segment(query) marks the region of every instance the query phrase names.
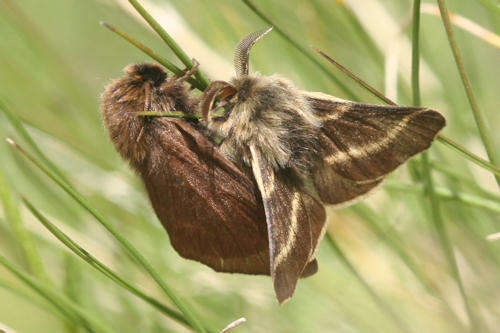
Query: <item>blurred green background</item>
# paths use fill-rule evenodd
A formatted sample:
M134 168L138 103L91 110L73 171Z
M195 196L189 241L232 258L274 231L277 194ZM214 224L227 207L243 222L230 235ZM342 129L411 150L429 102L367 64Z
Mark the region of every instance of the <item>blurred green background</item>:
M117 155L100 122L99 97L108 81L121 75L126 64L151 60L121 38L98 25L105 20L133 36L181 67L185 68L125 0L0 0L0 99L22 123L41 150L88 201L148 259L179 298L190 304L202 324L215 332L239 317L248 319L236 332L465 332L472 323L473 331L494 331L500 319L500 241L485 239L499 230L500 201L494 176L438 142L431 147L430 156L442 220L433 218L429 198L423 190L422 162L418 157L392 174L385 186L362 203L341 210L329 210L331 238L324 240L318 255L320 269L316 276L300 281L293 300L281 307L276 303L269 277L220 274L198 263L181 259L171 247L167 236L154 215L139 179ZM0 112L0 181L3 207L0 211L0 254L28 274L69 298L115 332L179 332L190 331L112 282L72 253L46 231L18 199L18 193L28 198L40 211L78 243L128 281L156 299L176 308L145 272L137 266L90 214L3 140L7 136L32 151L4 112ZM390 0L310 1L274 1L254 0L255 4L336 76L362 102L381 103L317 55L308 46L317 46L400 104L411 105L411 1ZM143 5L212 79L228 80L232 74L232 53L240 37L267 25L241 0L142 0ZM435 16L436 1L423 2L421 24L421 80L422 104L441 111L449 122L443 133L476 154L487 158L439 16ZM84 332L77 321L65 320L63 314L0 265L0 328L22 332ZM487 116L494 144L500 141L498 102L499 72L498 35L486 40L484 32L478 37L455 25L454 30L480 108ZM351 97L276 31L257 44L251 55L252 70L265 74L279 73L292 79L302 89L323 92L347 99ZM498 1L492 0L448 0L449 9L495 34L500 28ZM35 271L26 256L26 238L33 240L43 266ZM457 277L465 289L461 294ZM451 258L445 249L453 249Z

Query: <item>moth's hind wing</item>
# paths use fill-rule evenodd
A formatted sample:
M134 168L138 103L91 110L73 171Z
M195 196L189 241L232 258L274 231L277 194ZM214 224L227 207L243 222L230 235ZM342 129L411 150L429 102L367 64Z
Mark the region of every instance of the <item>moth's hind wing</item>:
M274 171L270 164L265 160L257 147L250 146L252 158L252 170L263 200L266 217L269 238L271 273L277 298L281 305L292 296L299 278L314 274L317 270L317 263L314 258L317 247L325 229L326 214L322 204L308 194L301 191L284 177Z
M151 154L146 166L139 169L156 214L168 232L172 245L181 256L204 263L217 271L250 274L270 274L267 230L264 212L259 193L251 178L226 159L202 133L195 129L183 119L161 118L155 120L155 125L148 131L151 135L144 139L155 138L150 143Z
M318 192L325 202L338 204L344 201L353 200L348 196L360 195L369 191L374 188L381 182L383 177L413 156L427 149L438 133L445 126L445 119L436 111L424 108L374 105L346 101L321 93L302 92L322 122L322 127L320 139L322 150L321 162L314 177ZM335 191L334 187L326 184L341 186L344 190L345 195Z

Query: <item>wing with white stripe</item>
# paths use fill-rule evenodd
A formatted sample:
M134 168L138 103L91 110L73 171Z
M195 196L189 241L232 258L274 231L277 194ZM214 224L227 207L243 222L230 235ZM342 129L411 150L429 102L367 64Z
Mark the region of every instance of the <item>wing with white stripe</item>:
M300 277L313 274L317 269L317 265L314 259L316 248L324 231L326 216L323 206L311 196L301 191L284 177L274 171L262 156L258 148L251 146L252 160L252 170L262 196L268 229L270 249L270 257L271 273L277 298L281 305L292 296L297 282Z
M338 99L324 94L304 93L319 117L324 121L322 131L327 139L322 141L323 151L323 162L337 174L344 178L357 182L374 181L392 171L413 156L427 149L437 134L445 126L445 120L441 114L433 110L425 108L375 105L350 102Z

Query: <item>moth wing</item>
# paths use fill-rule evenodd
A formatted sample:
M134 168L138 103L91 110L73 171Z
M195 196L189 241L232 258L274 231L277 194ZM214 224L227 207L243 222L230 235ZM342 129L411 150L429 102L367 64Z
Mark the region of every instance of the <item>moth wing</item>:
M158 118L150 136L154 141L150 142L151 152L147 167L139 168L152 204L157 215L169 234L172 245L181 256L201 262L218 271L224 272L254 274L270 274L268 240L264 211L258 190L250 178L222 155L212 143L183 119Z
M325 230L326 213L321 203L308 194L301 191L273 170L272 166L264 159L257 147L250 146L252 158L252 170L262 197L266 218L269 238L271 273L277 298L281 305L292 296L299 278L314 274L317 270L317 263L315 259L315 253L320 240Z
M322 122L322 135L320 139L323 150L323 167L333 172L330 182L342 183L345 188L354 188L357 193L367 192L376 186L386 174L390 172L413 156L427 149L438 133L445 125L445 118L436 111L425 108L375 105L351 102L320 93L303 92L305 96ZM321 174L316 177L325 178L327 171L321 170ZM334 200L339 201L340 197Z
M377 188L383 181L383 177L368 181L358 182L344 177L335 171L332 167L321 161L318 164L312 174L312 178L314 186L322 202L328 204L338 206L346 206L354 203L362 199L371 191ZM324 142L330 139L323 134L320 134L319 140L321 147L328 147Z

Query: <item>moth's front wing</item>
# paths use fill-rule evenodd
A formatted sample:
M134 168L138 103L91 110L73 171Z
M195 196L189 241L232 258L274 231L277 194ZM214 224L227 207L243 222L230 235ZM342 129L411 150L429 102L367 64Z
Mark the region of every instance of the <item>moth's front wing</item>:
M436 111L423 108L374 105L346 101L332 96L320 93L302 92L322 122L322 129L319 139L321 150L321 159L313 173L313 180L317 191L322 201L329 204L348 204L360 199L365 194L374 189L383 181L383 177L413 156L427 149L439 131L445 124L445 119Z
M252 180L223 156L210 141L184 120L161 118L162 126L156 127L153 134L159 144L153 144L151 148L161 150L150 155L161 157L147 162L156 165L148 170L160 170L156 172L143 172L142 176L151 201L157 215L169 234L172 245L181 256L202 262L217 271L235 273L258 274L270 275L269 249L266 222L263 208L259 193Z

